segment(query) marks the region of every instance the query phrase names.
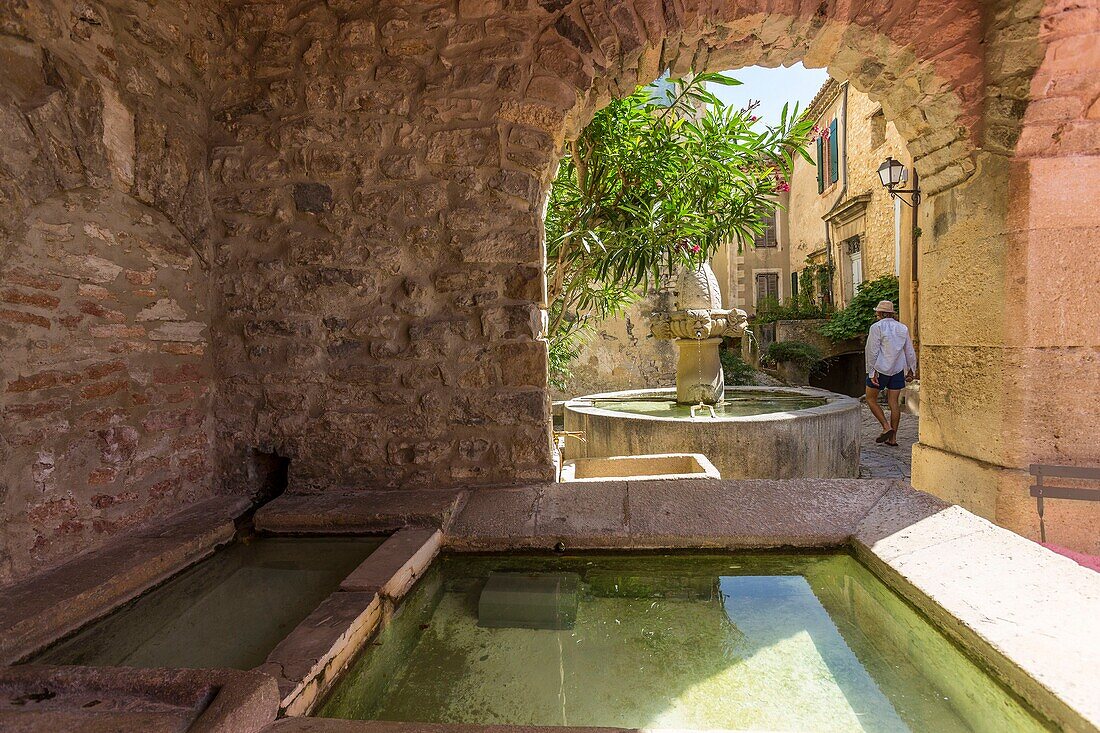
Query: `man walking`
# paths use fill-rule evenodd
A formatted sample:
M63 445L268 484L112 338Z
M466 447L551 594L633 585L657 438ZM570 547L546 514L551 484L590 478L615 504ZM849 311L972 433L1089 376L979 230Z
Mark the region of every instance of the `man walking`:
M908 329L905 325L896 320L893 302L883 299L875 308L876 321L870 327L866 343L866 401L871 411L883 428L883 432L875 442L896 446L896 436L900 421L900 393L907 382L915 378L917 367L916 355ZM890 415L889 423L878 400L881 389L886 389Z

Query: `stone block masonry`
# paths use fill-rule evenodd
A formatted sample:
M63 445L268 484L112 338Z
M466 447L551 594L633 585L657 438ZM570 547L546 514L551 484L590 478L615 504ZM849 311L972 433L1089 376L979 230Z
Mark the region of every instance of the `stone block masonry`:
M115 3L7 2L0 11L0 130L0 329L0 584L70 557L130 527L207 496L214 490L211 405L214 392L209 329L208 195L206 189L204 41L212 37L209 15L196 3Z
M521 122L497 120L499 87L520 84L516 62L530 56L539 9L511 10L492 18L461 18L450 3L404 4L252 4L233 29L241 50L214 96L215 144L212 153L215 216L226 230L216 254L224 300L218 318L218 371L224 380L217 438L225 450L223 468L231 485L248 485L241 461L256 447L291 457L290 491L310 493L337 489L433 487L552 479L545 344L540 341L543 249L538 212L554 138L516 109Z

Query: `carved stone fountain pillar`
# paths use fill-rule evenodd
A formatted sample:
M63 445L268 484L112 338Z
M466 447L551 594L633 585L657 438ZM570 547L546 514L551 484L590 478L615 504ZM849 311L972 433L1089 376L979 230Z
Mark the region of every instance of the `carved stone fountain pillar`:
M654 314L651 330L656 338L675 340L678 347L678 358L676 384L678 402L682 404L715 404L722 399L724 392L724 376L719 356L719 346L724 336L738 337L746 331L747 314L739 309L723 309L717 280L709 264L704 263L694 269L682 267L676 275L673 307L670 312Z

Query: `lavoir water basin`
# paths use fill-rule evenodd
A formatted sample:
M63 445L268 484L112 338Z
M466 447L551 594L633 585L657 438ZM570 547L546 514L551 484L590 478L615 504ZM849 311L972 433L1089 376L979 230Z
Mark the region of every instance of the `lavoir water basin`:
M264 662L269 652L355 569L383 540L372 538L263 538L236 542L30 660L39 664L74 664L96 666L250 669Z
M347 670L313 714L324 717L415 722L649 728L838 731L1047 731L1038 718L849 554L726 554L722 555L446 556L423 578L392 621Z

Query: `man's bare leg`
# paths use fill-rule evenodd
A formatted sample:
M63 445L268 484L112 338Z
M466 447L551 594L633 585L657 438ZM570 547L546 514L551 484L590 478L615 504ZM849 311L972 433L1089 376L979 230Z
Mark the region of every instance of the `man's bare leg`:
M865 387L866 402L872 413L881 425L884 432L891 429L883 410L878 401L880 390L867 386L869 387Z
M901 390L895 389L887 389L887 398L890 411L890 429L897 431L900 423L900 396Z

